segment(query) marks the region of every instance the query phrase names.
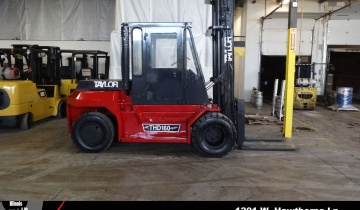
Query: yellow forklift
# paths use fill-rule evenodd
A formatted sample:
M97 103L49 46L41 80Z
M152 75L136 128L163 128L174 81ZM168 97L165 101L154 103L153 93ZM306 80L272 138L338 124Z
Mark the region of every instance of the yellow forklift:
M295 66L297 75L296 73L294 92L294 102L293 109L302 110L314 110L316 106L317 98L317 94L316 81L313 77L314 73L314 67L315 63L310 63L300 62L298 61Z
M15 127L19 126L22 129L31 129L32 123L52 116L66 117L66 104L65 97L61 96L60 91L60 86L61 82L60 75L60 48L58 47L31 45L13 45L12 49L3 53L1 60L2 67L0 85L0 127ZM16 61L12 66L12 57Z

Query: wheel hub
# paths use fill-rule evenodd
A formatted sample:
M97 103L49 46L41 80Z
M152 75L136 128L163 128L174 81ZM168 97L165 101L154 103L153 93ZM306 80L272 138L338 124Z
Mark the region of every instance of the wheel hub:
M88 124L84 126L83 125L82 131L82 135L84 140L89 146L93 146L99 144L101 141L102 143L103 136L104 136L101 128L99 128L99 125L95 124Z
M221 129L217 127L213 127L206 129L206 130L204 134L204 138L206 142L213 146L218 145L219 145L223 142L224 138L224 134L222 130L223 129Z

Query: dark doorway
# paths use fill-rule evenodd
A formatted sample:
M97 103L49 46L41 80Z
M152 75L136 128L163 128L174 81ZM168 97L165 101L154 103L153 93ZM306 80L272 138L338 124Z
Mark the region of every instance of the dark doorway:
M261 60L260 83L260 91L263 92L263 100L271 100L273 96L274 86L275 79L278 79L278 94L280 93L282 80L286 79L285 78L286 72L286 56L274 56L262 55ZM298 69L296 67L295 72L295 79L299 77L303 77L307 78L310 77L310 72L306 69L302 69L299 74L297 73ZM301 63L310 63L310 56L301 56ZM298 60L298 57L295 58ZM303 67L306 68L308 67Z
M359 101L360 97L360 52L340 52L330 51L330 62L334 68L333 75L334 73L333 84L333 91L336 91L337 87L353 87L353 99Z
M262 55L261 61L260 82L260 91L263 92L263 99L266 100L271 100L273 96L274 84L275 79L279 79L278 88L278 92L280 92L281 85L281 81L285 79L286 61L286 56L268 56Z

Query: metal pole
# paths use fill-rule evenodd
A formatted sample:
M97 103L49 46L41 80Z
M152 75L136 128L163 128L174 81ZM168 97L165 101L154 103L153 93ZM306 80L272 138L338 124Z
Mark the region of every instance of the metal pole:
M278 91L278 79L275 79L273 92L272 105L271 116L275 116L276 99Z
M292 138L292 127L293 111L294 85L295 63L295 50L296 46L297 18L297 14L298 0L290 0L289 6L288 25L288 37L286 63L286 80L285 95L284 118L284 126L283 133L286 138Z
M329 16L326 16L323 28L324 28L323 33L323 49L322 62L326 64L323 64L321 69L320 78L317 79L321 81L321 96L325 96L326 80L326 73L327 67L326 63L328 62L328 44L327 46L328 38L328 32Z

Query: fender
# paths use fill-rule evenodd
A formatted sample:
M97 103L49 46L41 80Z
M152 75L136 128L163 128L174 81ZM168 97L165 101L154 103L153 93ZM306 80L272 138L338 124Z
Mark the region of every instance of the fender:
M220 108L215 104L211 104L207 105L203 105L196 114L192 116L193 117L189 119L187 125L187 134L188 144L190 144L191 140L191 127L196 121L197 120L207 112L220 112Z
M122 100L123 95L125 94L124 91L87 91L75 90L72 94L67 97L67 104L68 126L68 130L70 131L72 125L77 119L80 115L89 112L93 111L97 111L101 112L101 109L105 108L115 116L117 120L118 124L118 138L120 139L121 136L123 136L123 120L121 115L120 104Z

